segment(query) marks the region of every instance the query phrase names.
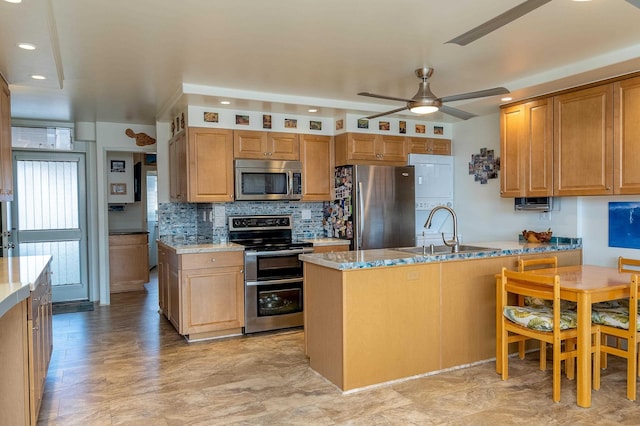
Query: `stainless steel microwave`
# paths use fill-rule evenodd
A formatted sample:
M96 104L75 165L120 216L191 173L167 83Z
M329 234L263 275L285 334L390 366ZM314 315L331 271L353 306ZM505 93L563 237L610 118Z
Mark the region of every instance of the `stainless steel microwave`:
M302 196L302 164L298 161L260 160L248 160L240 159L235 161L235 200L300 200Z

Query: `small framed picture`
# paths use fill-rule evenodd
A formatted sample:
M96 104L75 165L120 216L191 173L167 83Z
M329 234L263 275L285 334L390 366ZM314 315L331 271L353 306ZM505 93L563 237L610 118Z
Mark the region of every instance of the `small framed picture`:
M272 116L270 115L265 114L264 116L263 114L263 128L266 129L271 129L272 127Z
M184 113L181 113L180 126L181 129L184 129L185 127L185 117Z
M113 173L124 173L125 171L125 161L123 160L111 160L111 170L109 170Z
M157 163L157 158L155 153L145 153L144 158L144 164L147 165L156 165Z
M207 122L218 123L219 119L219 116L217 112L204 112L204 121Z
M358 119L357 126L359 128L364 129L368 129L369 127L369 120L365 119Z
M434 128L433 130L435 135L442 135L443 133L443 127L441 126L434 126Z
M322 130L322 122L320 121L315 121L311 120L309 124L310 126L310 130L318 130L318 131Z
M284 127L287 128L297 128L297 119L295 119L285 118L284 123Z
M125 183L111 183L110 187L110 191L111 195L126 195L127 193L127 184Z
M249 115L236 115L236 125L249 125L250 120Z
M403 120L399 121L399 133L402 134L406 134L406 121L401 121Z
M416 124L415 127L415 133L421 134L425 134L426 132L426 128L424 124Z
M340 130L343 129L344 123L345 122L341 119L337 120L336 121L336 130Z
M390 129L390 122L386 121L380 121L379 124L379 130L385 131L389 131Z

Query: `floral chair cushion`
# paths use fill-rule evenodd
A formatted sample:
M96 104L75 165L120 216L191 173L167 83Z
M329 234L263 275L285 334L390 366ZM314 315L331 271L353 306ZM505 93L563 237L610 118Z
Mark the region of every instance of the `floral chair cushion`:
M596 324L605 325L623 329L629 329L629 312L628 307L623 306L603 308L596 308L592 309L592 322ZM640 326L640 317L637 320L639 328Z
M553 310L549 307L537 305L538 306L505 306L503 312L506 318L515 323L534 330L551 332L553 329ZM564 330L577 327L577 315L575 311L562 309L560 317L560 329Z
M547 300L534 297L530 296L525 296L524 301L525 306L542 306L552 308L553 302L552 300ZM577 306L576 302L561 300L561 310L576 310Z

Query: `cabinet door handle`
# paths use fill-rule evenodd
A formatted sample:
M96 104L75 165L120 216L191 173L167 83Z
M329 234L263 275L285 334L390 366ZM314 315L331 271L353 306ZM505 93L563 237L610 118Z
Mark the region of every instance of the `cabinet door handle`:
M210 258L212 259L209 261L214 262L217 260L215 258Z

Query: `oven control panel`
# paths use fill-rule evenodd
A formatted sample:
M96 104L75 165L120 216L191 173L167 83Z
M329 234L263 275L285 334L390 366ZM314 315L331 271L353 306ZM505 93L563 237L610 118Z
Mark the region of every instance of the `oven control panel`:
M238 230L248 230L271 229L292 229L292 217L288 214L283 216L237 216L229 217L229 231Z

